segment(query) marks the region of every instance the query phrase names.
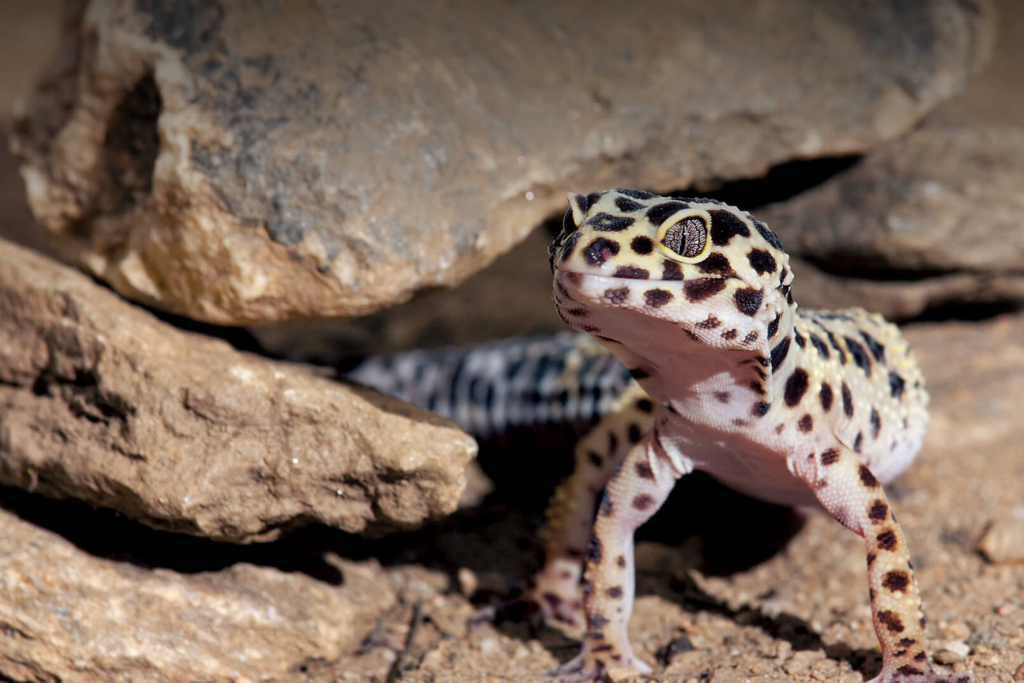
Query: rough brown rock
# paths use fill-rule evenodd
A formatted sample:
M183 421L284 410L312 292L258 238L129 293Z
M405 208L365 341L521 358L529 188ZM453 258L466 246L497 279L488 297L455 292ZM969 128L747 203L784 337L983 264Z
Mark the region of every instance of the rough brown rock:
M344 586L334 586L299 573L284 573L272 568L238 564L222 571L188 575L94 557L55 533L40 528L0 508L0 537L5 552L0 553L0 679L19 681L65 681L77 683L105 683L115 680L166 682L192 681L231 682L244 675L253 681L279 680L307 661L333 659L354 649L373 626L374 618L394 604L396 591L375 562L332 561L344 575Z
M182 332L127 303L79 273L19 247L0 241L0 483L29 488L52 496L71 496L114 509L156 527L236 542L273 538L282 528L317 521L355 533L405 527L454 511L464 484L464 469L477 450L472 439L443 419L376 394L315 377L306 370L235 351L227 343L201 335Z
M509 248L551 212L562 211L566 189L628 185L665 190L751 176L787 159L861 152L902 133L937 103L958 90L987 54L993 19L987 3L940 0L853 5L799 0L775 3L768 12L753 0L712 3L502 3L334 3L150 2L94 0L64 42L62 58L22 120L15 140L34 213L65 255L131 298L207 321L233 323L363 314L400 301L422 287L454 284Z
M1024 299L1024 280L1020 266L1024 258L1024 127L988 124L942 117L896 142L869 153L862 162L804 195L762 210L759 215L780 234L789 252L805 261L795 267L799 297L803 305L826 307L860 305L898 319L912 317L928 308L953 303L986 303Z

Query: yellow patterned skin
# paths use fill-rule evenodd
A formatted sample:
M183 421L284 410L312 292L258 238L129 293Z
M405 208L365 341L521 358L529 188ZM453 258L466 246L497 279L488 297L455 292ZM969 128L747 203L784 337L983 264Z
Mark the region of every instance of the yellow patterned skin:
M873 620L884 660L878 681L972 682L971 674L948 676L933 673L924 645L924 619L906 541L882 488L909 465L924 439L928 399L920 372L897 328L861 310L798 312L792 290L793 274L777 236L747 213L712 200L666 198L635 190L615 190L584 195L571 194L563 231L550 249L556 307L567 324L590 335L628 366L635 379L608 416L576 448L576 469L554 495L545 536L546 564L537 577L533 595L548 618L576 625L585 630L582 653L555 672L560 681L597 680L610 666L648 672L651 668L632 653L626 629L634 595L633 532L659 508L679 477L697 468L752 496L782 504L816 504L865 539Z

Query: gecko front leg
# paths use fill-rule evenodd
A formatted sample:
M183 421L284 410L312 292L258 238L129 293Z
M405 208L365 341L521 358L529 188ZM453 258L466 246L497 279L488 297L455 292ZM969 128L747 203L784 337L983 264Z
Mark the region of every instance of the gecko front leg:
M633 381L616 401L607 415L576 446L574 472L557 488L547 512L548 524L542 532L545 561L543 568L536 574L527 599L538 604L547 622L555 621L580 629L585 627L580 584L584 561L592 533L597 502L612 475L618 470L629 451L653 425L654 404L640 386Z
M628 638L627 627L633 603L635 588L633 537L635 529L649 519L665 500L682 472L675 467L669 457L657 444L651 431L630 450L621 467L610 480L599 508L587 554L583 586L583 598L586 626L581 654L554 671L560 683L597 680L609 667L632 669L645 674L652 669L633 654Z
M866 542L869 588L874 628L880 644L883 660L882 672L871 683L973 683L970 673L944 675L933 672L924 645L925 619L905 537L892 512L884 490L869 468L850 450L837 441L819 453L792 457L790 462L797 475L811 487L822 506L838 521L864 538Z

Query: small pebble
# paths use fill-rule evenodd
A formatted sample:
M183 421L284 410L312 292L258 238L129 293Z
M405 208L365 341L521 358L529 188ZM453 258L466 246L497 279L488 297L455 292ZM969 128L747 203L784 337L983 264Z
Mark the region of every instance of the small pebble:
M1008 602L1001 605L996 609L996 613L1001 616L1007 616L1012 613L1017 609L1016 605Z
M475 573L467 568L463 567L458 570L457 575L460 591L464 597L469 598L476 592L479 582Z
M1016 518L1005 518L991 521L983 536L977 545L977 549L981 552L993 563L1015 563L1024 562L1024 519Z
M970 628L963 620L957 620L946 623L944 622L940 624L940 630L948 637L955 640L966 640L972 633Z

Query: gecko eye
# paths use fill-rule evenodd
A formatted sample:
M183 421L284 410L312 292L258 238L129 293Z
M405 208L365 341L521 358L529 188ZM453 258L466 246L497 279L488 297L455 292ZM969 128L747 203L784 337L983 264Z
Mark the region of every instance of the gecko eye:
M708 217L702 213L695 215L691 212L687 213L675 220L666 221L665 226L659 232L660 243L678 259L687 262L697 262L705 255L708 245Z

